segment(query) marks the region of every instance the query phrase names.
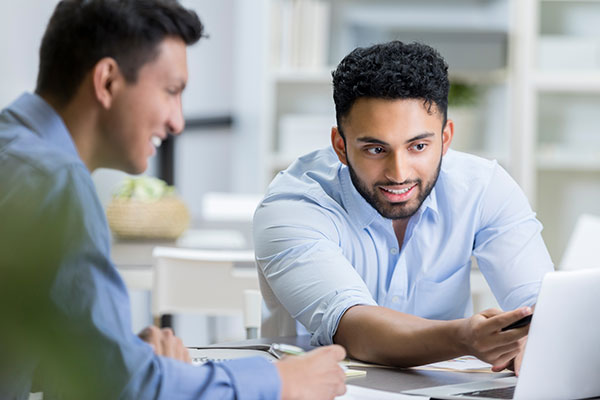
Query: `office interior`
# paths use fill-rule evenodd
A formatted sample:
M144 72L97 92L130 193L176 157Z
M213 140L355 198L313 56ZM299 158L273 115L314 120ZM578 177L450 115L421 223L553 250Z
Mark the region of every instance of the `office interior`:
M591 0L187 0L182 3L198 12L209 36L188 50L189 82L182 101L188 128L173 141L173 160L153 158L145 175L163 177L167 168L178 193L190 212L192 230L219 229L219 223L206 224L203 207L205 197L212 193L260 196L276 173L286 167L299 155L328 145L330 129L335 120L331 88L331 70L352 48L395 39L425 42L437 48L450 64L450 79L456 91L450 100L449 117L455 120L456 132L453 148L497 160L521 185L544 227L542 234L557 269L561 264L578 220L585 214L600 216L600 24L600 2ZM38 63L37 50L47 21L57 1L25 0L0 3L0 52L4 56L0 68L0 103L4 107L20 94L34 89ZM244 338L241 316L217 317L191 313L174 316L174 328L188 346ZM150 310L151 290L131 289L134 331L152 322ZM116 187L127 175L118 171L100 170L93 175L102 204L108 206ZM241 216L239 223L224 222L227 233L239 228L248 248L251 219ZM485 283L474 269L472 286L485 288ZM481 296L479 308L495 303L488 293ZM129 257L138 257L133 246Z

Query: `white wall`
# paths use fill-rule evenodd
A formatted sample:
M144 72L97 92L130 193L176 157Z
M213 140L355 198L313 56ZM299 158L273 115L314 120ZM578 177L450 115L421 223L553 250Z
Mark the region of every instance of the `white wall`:
M232 114L233 28L233 14L234 0L184 0L182 4L195 10L203 22L209 36L188 49L189 82L183 99L185 117ZM48 20L57 2L46 0L22 0L17 2L0 2L0 53L3 57L0 66L0 107L5 107L23 92L34 90L39 61L38 56L39 45ZM176 185L191 210L194 217L199 215L199 205L202 194L208 191L231 191L232 135L230 130L220 129L196 133L184 132L176 143ZM107 203L114 188L124 175L115 171L99 170L93 175L103 205ZM155 169L151 168L146 173L153 174Z
M183 0L182 4L195 10L204 24L208 37L188 49L189 82L183 98L184 115L190 117L231 114L232 106L233 81L232 77L233 65L234 16L235 0ZM0 109L4 107L25 91L32 92L35 87L38 65L38 49L48 20L57 2L53 0L21 0L17 1L0 2L0 51L2 58L0 65ZM232 191L231 179L233 154L233 135L229 129L214 129L200 132L185 131L176 141L175 160L175 184L190 209L194 218L200 215L200 199L206 191ZM206 334L202 332L206 324L204 319L191 317L177 320L178 332L188 344L205 345ZM107 204L115 187L126 174L116 171L103 169L95 172L93 176L102 203ZM145 322L150 322L147 318L147 297L142 293L134 293L133 300L134 321L137 329ZM234 321L234 328L222 327L223 321L217 323L217 338L227 337L228 331L241 329L241 322ZM155 160L151 160L148 174L155 174Z

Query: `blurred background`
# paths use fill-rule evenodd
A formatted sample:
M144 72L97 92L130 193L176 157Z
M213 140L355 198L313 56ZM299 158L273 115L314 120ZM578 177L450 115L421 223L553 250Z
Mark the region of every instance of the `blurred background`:
M181 2L199 13L209 37L188 50L189 83L183 99L187 126L182 136L164 145L159 157L153 159L147 175L156 176L174 185L190 211L192 228L206 226L205 196L214 192L260 196L274 175L303 153L328 145L330 129L335 122L330 73L343 56L356 47L394 39L425 42L437 48L450 64L451 86L449 117L455 120L456 132L452 148L498 160L521 185L544 227L543 235L555 264L559 265L580 214L600 214L600 1L588 0L189 0ZM33 91L37 72L39 42L56 1L45 0L26 0L0 3L0 54L0 104L4 107L24 91ZM241 322L223 322L189 317L175 320L187 345L200 344L231 338ZM124 174L100 169L93 177L103 204L107 205ZM149 290L133 290L134 330L149 322ZM149 257L147 247L142 257L137 243L127 248L129 258L114 254L118 266L133 265ZM245 248L251 248L249 211L240 217ZM479 278L474 271L474 291Z

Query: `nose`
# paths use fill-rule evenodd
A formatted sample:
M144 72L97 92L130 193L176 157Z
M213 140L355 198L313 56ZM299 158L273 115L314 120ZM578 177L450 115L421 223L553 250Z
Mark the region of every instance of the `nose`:
M386 178L393 182L398 184L403 183L409 179L409 164L406 156L396 153L392 153L388 159L386 165L385 174Z
M181 99L181 96L178 96L169 114L169 117L167 121L167 129L170 134L176 135L180 134L183 130L185 125L185 121L183 115Z

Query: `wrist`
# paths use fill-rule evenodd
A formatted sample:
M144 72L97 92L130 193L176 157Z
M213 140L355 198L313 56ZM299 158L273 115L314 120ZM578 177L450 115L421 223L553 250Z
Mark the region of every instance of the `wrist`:
M449 333L448 337L451 338L451 342L448 344L450 348L454 349L454 351L458 356L469 354L470 352L469 350L470 348L468 331L469 327L469 320L465 318L449 321Z

